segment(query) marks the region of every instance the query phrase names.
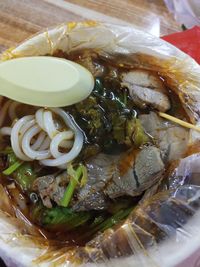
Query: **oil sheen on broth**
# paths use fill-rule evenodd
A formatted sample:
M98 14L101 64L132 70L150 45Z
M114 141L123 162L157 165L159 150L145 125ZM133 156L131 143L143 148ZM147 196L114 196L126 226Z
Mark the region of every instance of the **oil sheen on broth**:
M95 86L90 96L80 103L59 109L49 109L27 106L1 97L1 160L0 165L2 173L1 181L14 205L22 212L27 219L34 223L49 240L58 240L60 245L81 246L85 244L100 233L123 222L143 197L144 193L162 180L167 186L166 171L171 163L183 156L187 149L188 143L188 130L158 117L158 111L165 112L184 120L188 120L178 96L167 85L165 81L158 73L148 70L135 68L118 63L101 55L94 51L83 50L69 55L59 51L54 56L63 57L74 61L86 67L93 75L95 79Z

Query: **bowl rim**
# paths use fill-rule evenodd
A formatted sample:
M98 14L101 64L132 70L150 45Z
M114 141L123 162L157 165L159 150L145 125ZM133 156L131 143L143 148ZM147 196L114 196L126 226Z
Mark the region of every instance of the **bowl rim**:
M102 26L108 29L112 29L111 33L118 34L124 30L127 36L130 34L137 35L141 38L140 42L138 45L138 51L140 51L139 46L147 52L151 52L155 55L158 55L162 58L173 57L177 58L175 64L179 64L184 62L187 66L182 66L183 71L186 72L190 71L200 75L200 67L196 62L187 55L172 45L158 38L135 28L125 25L118 25L107 23L91 21L77 23L75 22L66 23L53 27L48 30L40 32L32 36L20 44L15 48L8 49L0 55L1 60L9 60L16 57L24 56L28 56L32 53L34 55L49 53L52 54L55 48L63 45L63 38L69 38L66 36L80 31L80 29L87 29L88 33L92 29L101 29ZM190 256L191 254L200 249L199 243L200 239L200 233L192 233L193 237L190 243L184 242L180 252L180 244L177 245L174 240L170 241L160 245L160 247L163 251L166 250L166 246L168 246L168 251L178 251L179 253L167 255L161 254L163 258L159 258L159 262L162 262L162 266L174 266L182 262ZM187 225L190 230L193 226L198 224L198 220L200 220L200 214L198 211L195 216ZM115 264L123 264L122 259L114 260ZM158 256L158 251L150 251L150 253L156 257ZM149 50L141 46L144 41L146 42L148 46ZM0 217L0 227L3 222ZM196 82L200 84L200 78ZM3 233L0 230L0 238ZM60 43L56 42L58 38ZM0 241L2 244L6 241ZM27 259L23 258L25 263ZM162 53L161 48L164 52Z

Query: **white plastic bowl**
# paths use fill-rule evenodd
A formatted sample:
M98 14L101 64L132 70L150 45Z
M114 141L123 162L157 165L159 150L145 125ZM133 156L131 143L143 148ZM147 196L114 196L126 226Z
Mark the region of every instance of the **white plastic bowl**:
M146 65L150 68L157 70L174 82L173 86L177 86L180 91L187 91L197 102L193 104L194 115L200 111L200 67L194 60L173 46L164 41L139 30L125 26L114 25L105 23L88 22L82 23L70 23L61 25L39 34L24 42L15 48L4 52L1 56L2 60L8 60L17 57L25 56L50 55L58 49L67 52L88 48L97 48L111 55L118 53L125 55L134 54L138 58L142 60L142 64ZM180 235L185 238L185 242L178 242L172 239L162 243L156 251L148 251L148 256L142 255L116 259L100 264L85 264L88 266L124 266L129 267L154 266L159 266L166 267L179 265L177 266L197 267L200 260L200 213L197 213L188 223L185 227L186 233L180 231ZM0 256L4 259L8 266L29 266L51 266L52 262L44 261L40 264L36 264L32 261L47 251L47 247L39 246L32 242L29 237L24 237L19 230L14 224L11 218L2 213L0 216ZM72 267L71 263L68 261L64 264L57 265ZM150 60L146 63L142 55L145 54ZM194 255L188 264L188 258L194 253Z

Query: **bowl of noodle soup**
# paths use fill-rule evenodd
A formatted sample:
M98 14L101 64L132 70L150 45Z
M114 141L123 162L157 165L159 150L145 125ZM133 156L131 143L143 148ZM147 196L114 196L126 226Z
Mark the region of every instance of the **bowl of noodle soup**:
M176 48L162 40L134 28L91 21L79 23L67 23L37 34L15 48L5 51L1 56L2 61L31 56L52 56L64 58L77 62L90 70L95 80L95 86L91 95L83 101L68 107L51 108L30 106L1 97L0 124L1 147L0 152L1 183L0 218L0 255L8 266L72 266L76 264L84 266L122 266L176 266L199 248L199 204L200 189L198 180L200 152L198 127L200 112L200 67L194 60ZM189 124L195 125L191 130Z

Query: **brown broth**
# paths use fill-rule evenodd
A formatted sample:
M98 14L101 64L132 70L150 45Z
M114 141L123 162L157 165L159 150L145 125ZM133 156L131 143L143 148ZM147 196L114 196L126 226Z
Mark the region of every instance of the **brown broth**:
M86 244L94 235L87 235L85 239L80 238L82 234L87 226L84 225L84 227L80 227L78 230L65 232L61 229L48 230L39 226L36 226L39 233L47 239L53 242L56 240L60 246L82 246ZM18 184L16 184L16 192L20 192L22 198L25 204L26 208L22 209L20 208L18 203L16 203L16 199L11 189L8 189L8 187L11 183L15 182L11 177L3 176L3 174L0 178L3 185L5 187L13 206L17 209L21 209L22 213L26 217L28 221L32 221L31 216L33 204L30 202L30 198L26 193L22 192ZM92 55L96 64L104 66L104 75L110 75L110 73L119 77L121 72L130 70L130 68L122 64L121 65L115 64L115 62L107 59L103 57L98 57L97 53L93 50ZM179 97L171 90L168 87L165 80L162 78L158 72L151 72L156 76L160 77L164 84L167 89L166 92L171 101L172 107L168 113L182 119L188 121L188 118L181 104ZM61 51L57 51L54 56L65 58L80 63L84 60L84 52L73 53L69 55L64 53ZM126 164L132 163L133 157L129 155L124 161L122 168L124 170ZM153 109L149 108L144 111L137 111L143 113L147 113ZM10 123L8 120L5 124L6 125Z
M82 64L80 60L84 58L83 56L85 52L92 56L98 64L104 65L106 70L105 72L105 76L109 75L111 70L115 71L118 76L119 77L122 72L130 71L131 69L138 70L142 70L147 71L160 78L160 79L163 83L166 89L166 93L170 100L171 104L171 108L167 113L174 116L178 118L189 122L190 121L188 116L186 112L181 104L181 101L179 97L174 91L175 90L171 90L168 84L166 79L162 77L160 73L155 71L143 68L143 67L139 68L135 66L131 66L130 64L124 65L126 64L119 64L120 60L119 59L117 64L114 60L113 60L101 54L98 56L98 51L94 50L92 50L91 54L86 50L75 52L68 54L60 50L58 50L53 56L64 58L74 61L80 64ZM151 111L151 108L145 110L145 113ZM143 110L142 113L144 112Z

